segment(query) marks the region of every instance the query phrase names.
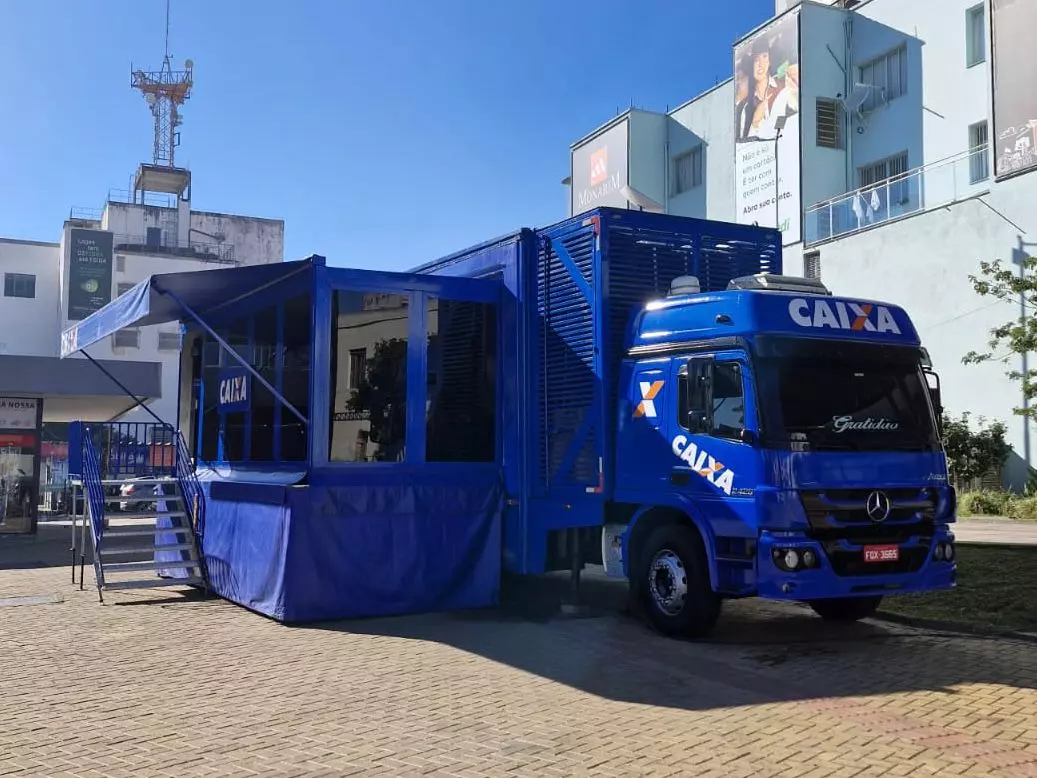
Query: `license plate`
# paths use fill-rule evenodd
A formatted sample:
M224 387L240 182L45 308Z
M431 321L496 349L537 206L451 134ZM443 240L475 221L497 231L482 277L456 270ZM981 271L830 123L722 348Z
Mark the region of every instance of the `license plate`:
M896 545L880 545L876 546L865 546L863 550L864 562L869 563L875 563L895 561L899 561L899 547Z

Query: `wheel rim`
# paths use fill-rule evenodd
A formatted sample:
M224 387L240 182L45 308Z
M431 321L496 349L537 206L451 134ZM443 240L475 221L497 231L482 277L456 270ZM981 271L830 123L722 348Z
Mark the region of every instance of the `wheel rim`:
M683 609L687 594L687 574L684 566L678 555L669 549L663 549L653 556L649 571L649 588L653 601L657 608L668 615L677 615Z

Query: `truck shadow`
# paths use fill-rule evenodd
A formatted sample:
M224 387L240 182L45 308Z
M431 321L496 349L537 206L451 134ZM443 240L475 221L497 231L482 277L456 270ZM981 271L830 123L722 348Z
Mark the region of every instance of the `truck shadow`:
M557 607L568 588L565 578L552 576L510 584L503 593L501 609L319 624L298 627L437 642L608 700L693 710L779 702L800 702L816 705L842 698L837 706L862 707L848 698L924 691L955 695L963 685L983 684L1037 690L1037 652L1031 644L1015 640L910 629L876 620L851 624L826 624L803 606L751 600L729 602L715 632L705 641L678 641L656 634L625 610L625 586L597 578L585 580L581 595L589 610L583 617L566 617Z

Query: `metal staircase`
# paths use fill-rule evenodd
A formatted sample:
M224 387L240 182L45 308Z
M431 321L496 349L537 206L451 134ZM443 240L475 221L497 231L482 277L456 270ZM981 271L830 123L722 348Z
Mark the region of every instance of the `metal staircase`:
M102 533L92 533L95 571L99 597L103 603L103 591L191 585L207 587L206 578L197 541L179 484L174 477L154 477L133 481L138 488L132 496L120 496L119 500L132 508L129 512L116 514L101 525ZM102 481L102 486L119 486L123 481Z
M81 454L79 465L84 507L77 544L77 516L73 521L73 582L77 553L80 571L79 584L83 589L87 530L91 536L92 557L99 600L104 603L104 591L182 586L200 586L208 593L208 581L201 544L204 527L204 494L182 436L167 425L147 425L158 429L169 442L171 456L163 456L161 463L137 453L145 448L135 441L155 438L153 428L127 435L123 423L80 424L74 449ZM112 503L122 503L123 512L106 510ZM134 487L128 494L119 488L131 481Z

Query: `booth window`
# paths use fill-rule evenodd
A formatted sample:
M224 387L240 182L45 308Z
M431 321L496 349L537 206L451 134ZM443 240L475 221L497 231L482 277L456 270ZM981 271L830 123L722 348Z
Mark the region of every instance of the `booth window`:
M401 462L405 460L408 332L408 297L400 294L340 290L335 292L333 303L332 358L331 421L330 460L334 462Z
M312 332L312 302L310 293L304 293L289 299L284 303L283 322L283 360L281 392L285 399L306 418L310 417L309 409ZM308 427L289 409L281 408L281 461L306 461L308 452Z
M270 390L253 378L251 382L251 437L250 460L263 462L275 460L274 433L278 404ZM257 312L253 320L253 341L250 365L272 386L276 386L276 365L278 345L278 329L277 306L271 306Z
M236 462L248 459L246 448L249 424L248 413L244 411L224 413L222 422L223 432L223 461ZM250 321L248 316L231 322L225 333L225 339L234 351L246 361L250 361ZM224 352L222 356L222 368L234 368L241 365L233 355Z
M428 361L426 433L426 460L430 462L494 462L496 453L496 420L497 386L496 382L497 336L496 308L492 304L429 298L427 306Z

